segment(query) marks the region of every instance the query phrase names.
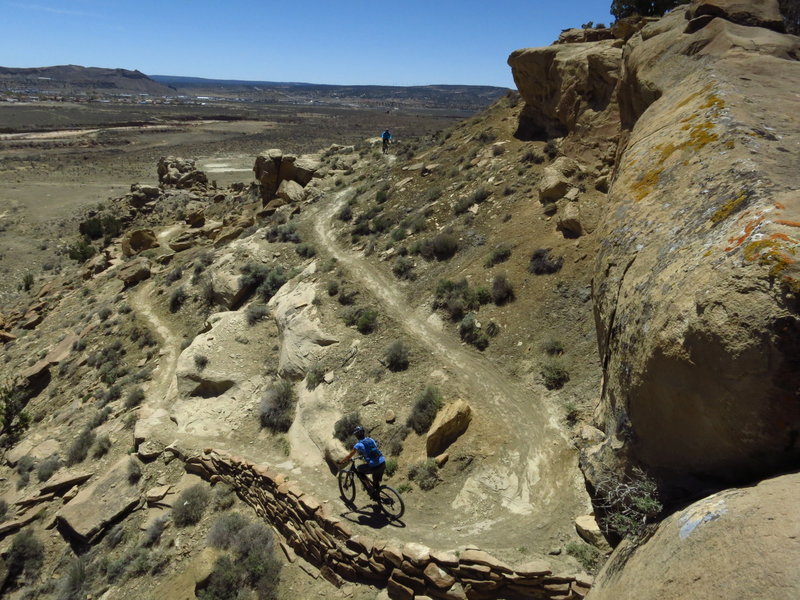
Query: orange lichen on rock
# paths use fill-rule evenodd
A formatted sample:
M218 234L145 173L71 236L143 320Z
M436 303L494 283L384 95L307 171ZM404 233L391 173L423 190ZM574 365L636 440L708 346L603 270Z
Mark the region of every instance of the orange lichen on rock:
M794 227L800 227L800 221L782 220L776 220L775 223L787 226Z
M729 241L732 245L726 248L725 251L728 252L738 248L752 233L758 225L764 221L764 215L762 214L745 225L744 232L741 236L729 238Z
M779 241L767 239L752 242L743 249L743 256L746 261L756 261L762 265L769 266L769 275L773 277L779 277L795 261L793 257L796 253L796 249Z

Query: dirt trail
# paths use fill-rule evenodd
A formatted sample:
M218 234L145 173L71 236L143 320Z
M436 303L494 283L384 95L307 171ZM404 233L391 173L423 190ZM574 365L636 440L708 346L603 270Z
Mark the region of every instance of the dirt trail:
M464 346L450 334L440 330L426 320L429 313L425 308L411 305L400 289L400 284L361 256L339 246L331 225L335 220L334 216L349 196L345 189L317 215L314 230L319 243L349 270L377 299L386 315L405 329L406 333L427 347L437 360L461 386L478 419L488 420L495 425L502 441L493 457L470 478L452 505L454 510L483 515L470 529L474 532L491 527L499 539L514 532L535 530L548 537L558 537L577 515L587 510L589 503L577 465L577 456L559 425L554 409L532 389L510 379L481 354Z

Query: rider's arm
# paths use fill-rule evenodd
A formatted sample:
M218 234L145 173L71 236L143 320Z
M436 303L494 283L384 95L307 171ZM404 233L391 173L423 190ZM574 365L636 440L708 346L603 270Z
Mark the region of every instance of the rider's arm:
M356 453L356 449L354 447L345 458L340 461L339 462L340 465L345 463L351 459Z

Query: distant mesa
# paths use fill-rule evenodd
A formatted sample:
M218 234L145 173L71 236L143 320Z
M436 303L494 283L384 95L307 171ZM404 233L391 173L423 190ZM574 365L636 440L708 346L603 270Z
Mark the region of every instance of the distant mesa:
M153 80L138 70L112 69L71 65L27 68L0 67L0 90L16 88L31 88L43 90L62 91L78 90L89 91L142 93L159 96L175 94L175 90Z

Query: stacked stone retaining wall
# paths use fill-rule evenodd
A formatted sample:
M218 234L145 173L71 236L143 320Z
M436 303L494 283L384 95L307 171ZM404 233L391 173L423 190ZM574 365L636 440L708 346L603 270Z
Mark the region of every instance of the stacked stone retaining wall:
M172 449L185 463L187 470L212 482L221 481L231 486L241 499L272 525L283 538L287 553L293 552L318 568L325 579L338 586L347 581L372 584L387 588L391 599L409 599L424 596L446 600L516 598L559 600L579 600L588 593L592 580L588 575L556 576L544 560L535 560L521 566L511 567L480 549L468 549L457 554L432 550L418 543L398 544L355 534L343 520L333 515L328 507L277 472L266 466L251 463L239 457L215 450L206 450L203 455L187 457Z

